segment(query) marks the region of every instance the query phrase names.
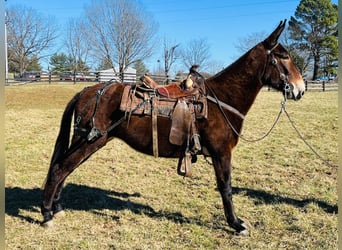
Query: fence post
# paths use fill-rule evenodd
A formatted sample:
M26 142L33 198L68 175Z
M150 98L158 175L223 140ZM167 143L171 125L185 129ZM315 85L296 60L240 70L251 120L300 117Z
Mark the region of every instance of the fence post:
M305 80L305 91L309 90L308 89L308 82L309 81Z
M322 85L323 93L325 90L325 80L324 82L323 80Z
M48 79L49 84L51 84L51 72L49 70L49 74Z

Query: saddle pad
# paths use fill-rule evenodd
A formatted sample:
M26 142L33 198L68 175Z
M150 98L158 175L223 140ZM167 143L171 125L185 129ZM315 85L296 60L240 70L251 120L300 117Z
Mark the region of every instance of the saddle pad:
M134 89L128 84L124 89L122 96L120 107L120 110L126 112L133 114L140 115L147 115L152 116L152 99L155 98L155 104L158 111L158 116L170 117L176 104L176 100L165 100L160 98L156 96L152 93L139 91Z

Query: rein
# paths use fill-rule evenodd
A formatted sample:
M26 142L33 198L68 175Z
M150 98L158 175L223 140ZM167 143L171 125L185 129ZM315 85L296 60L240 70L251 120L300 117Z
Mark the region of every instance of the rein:
M223 111L222 107L227 107L225 106L232 107L218 100L216 96L209 87L209 90L212 92L216 99L212 98L213 97L207 96L208 100L215 99L214 103L218 104L219 107L226 121L235 134L243 140L249 142L255 142L260 141L267 137L271 132L279 120L280 116L284 112L290 123L293 129L294 129L298 136L308 147L316 156L328 166L330 167L337 168L338 166L329 162L329 161L325 159L319 154L317 152L305 139L296 126L288 113L286 109L286 105L288 89L288 83L286 83L284 87L285 95L284 94L284 99L281 103L281 108L279 112L275 121L269 130L269 131L259 138L257 139L250 139L246 138L239 133L233 126L226 115ZM213 164L210 162L206 159L209 164ZM229 110L231 109L226 108Z
M279 44L280 43L276 43L271 49L266 49L266 55L271 57L271 63L276 66L277 70L279 71L279 75L280 79L284 82L284 101L281 102L281 107L279 112L273 124L269 130L269 131L259 138L255 139L250 139L243 136L242 135L232 124L224 112L223 109L224 108L229 111L240 117L242 120L246 117L242 114L235 108L219 100L215 94L215 93L211 87L206 84L206 86L210 91L214 97L208 96L207 95L207 99L217 104L227 123L234 133L240 138L245 141L250 142L255 142L260 141L267 137L271 132L274 128L278 121L283 111L287 111L285 109L285 104L287 100L287 95L291 90L291 88L288 81L288 76L281 72L278 63L277 65L277 61L272 53L272 52Z
M279 112L274 122L269 131L259 138L255 139L250 139L245 137L235 129L226 115L223 110L224 108L239 116L240 118L244 119L244 116L237 110L231 106L219 100L212 89L207 85L206 85L214 97L208 96L207 95L207 99L217 104L227 123L234 133L240 138L245 141L250 142L255 142L260 141L267 137L272 131L279 120L280 116L284 112L288 119L291 125L297 134L299 138L303 141L316 156L328 166L336 169L337 165L331 163L325 159L308 143L295 125L293 121L288 113L286 109L287 94L288 94L290 90L290 86L287 80L286 76L283 80L285 84L284 87L284 99L281 103L281 107ZM206 159L209 164L213 164L211 163Z
M219 100L218 99L213 90L207 85L206 85L214 97L208 96L207 95L207 99L217 104L223 116L224 116L225 120L234 133L240 138L245 141L250 142L255 142L260 141L267 137L271 132L274 128L278 121L282 113L285 108L285 103L287 99L286 96L283 102L282 100L281 107L281 108L277 116L275 121L269 130L269 131L259 138L255 139L250 139L245 137L239 132L237 130L232 124L228 118L223 110L223 108L224 108L239 116L243 120L245 116L243 115L237 110L231 106ZM285 85L284 89L289 87L286 86L289 84L285 84ZM285 93L287 93L286 90Z
M329 161L325 159L319 154L317 152L305 139L304 136L303 136L295 125L293 121L288 113L285 108L285 102L284 105L283 104L282 109L286 115L292 127L295 131L300 139L304 142L315 155L328 166L330 167L337 168L338 166L329 162Z

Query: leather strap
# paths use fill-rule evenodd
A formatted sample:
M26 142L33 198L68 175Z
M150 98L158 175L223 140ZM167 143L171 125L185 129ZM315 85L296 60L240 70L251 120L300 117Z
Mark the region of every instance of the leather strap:
M158 109L156 103L156 97L153 97L152 100L152 134L153 152L153 156L157 158L159 153L158 152L158 138L157 123Z
M211 96L207 96L206 98L211 101L221 106L231 112L238 116L242 119L243 119L246 117L235 108Z

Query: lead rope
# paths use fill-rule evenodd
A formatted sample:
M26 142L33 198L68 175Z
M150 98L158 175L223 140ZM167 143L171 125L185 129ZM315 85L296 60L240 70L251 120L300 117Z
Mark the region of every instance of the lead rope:
M332 164L327 160L323 158L320 154L318 154L316 150L308 143L295 125L293 121L288 113L286 109L287 94L288 94L290 90L290 86L287 81L285 81L284 92L284 99L281 103L281 108L275 121L269 130L269 131L259 138L255 139L250 139L243 136L235 129L224 112L219 102L217 102L219 108L224 117L228 124L235 134L243 140L249 142L255 142L260 141L267 137L271 132L272 131L279 120L280 117L283 112L285 113L291 125L296 132L298 136L309 148L318 158L324 162L327 166L337 168L338 166L334 164ZM212 91L211 91L216 99L217 99L216 94ZM208 161L206 157L205 156L205 161L206 159L207 163L212 164L212 163Z
M337 168L338 166L329 162L329 161L325 159L319 154L317 152L305 139L304 136L303 136L295 125L293 121L290 117L288 113L285 108L285 104L282 108L288 119L291 125L296 132L298 136L309 148L316 156L328 166L330 167Z
M294 122L290 117L290 116L287 111L286 108L285 104L287 99L287 94L289 93L290 89L290 87L288 83L286 81L284 89L284 100L281 105L282 109L286 115L291 125L297 134L300 139L304 142L315 155L328 166L330 167L337 168L338 166L334 164L332 164L327 160L323 158L320 154L318 154L316 150L308 143L295 125Z

